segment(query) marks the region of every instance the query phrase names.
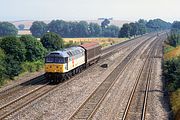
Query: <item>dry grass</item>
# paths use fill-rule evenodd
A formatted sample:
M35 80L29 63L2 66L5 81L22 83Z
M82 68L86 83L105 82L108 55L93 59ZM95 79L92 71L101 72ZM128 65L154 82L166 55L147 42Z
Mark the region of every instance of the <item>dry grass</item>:
M79 44L89 42L98 42L102 47L106 47L106 46L122 42L128 39L126 38L64 38L65 43L70 43L68 42Z
M165 54L164 56L165 60L170 59L171 59L180 55L180 46L179 46L175 48L166 53Z

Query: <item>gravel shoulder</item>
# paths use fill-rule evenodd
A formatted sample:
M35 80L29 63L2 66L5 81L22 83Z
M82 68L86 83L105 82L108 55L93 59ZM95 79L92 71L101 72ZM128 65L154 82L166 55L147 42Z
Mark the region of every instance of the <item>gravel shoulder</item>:
M36 72L30 73L25 73L21 76L16 77L15 80L14 80L8 81L10 82L0 88L0 92L8 89L20 84L30 80L44 74L44 69L41 70Z
M159 58L155 58L155 62L156 66L155 64L153 71L153 76L151 81L151 85L149 93L148 101L149 105L148 103L147 116L146 115L147 119L148 120L166 120L170 119L170 114L171 114L169 105L168 104L168 99L165 95L164 97L163 84L162 77L162 73L161 64L162 66L161 59Z

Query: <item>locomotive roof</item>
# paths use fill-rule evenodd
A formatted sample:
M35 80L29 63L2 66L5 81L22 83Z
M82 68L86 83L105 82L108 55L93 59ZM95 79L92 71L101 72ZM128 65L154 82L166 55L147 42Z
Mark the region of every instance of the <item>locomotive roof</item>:
M52 56L55 55L53 56L67 57L73 56L77 54L81 53L85 51L82 47L76 46L74 47L64 48L66 49L62 50L54 51L49 53L48 56Z

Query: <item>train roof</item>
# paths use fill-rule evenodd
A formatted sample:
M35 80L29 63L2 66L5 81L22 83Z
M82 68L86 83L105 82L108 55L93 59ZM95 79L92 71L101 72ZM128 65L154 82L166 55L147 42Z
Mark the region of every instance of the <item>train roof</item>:
M85 43L81 45L80 46L87 50L101 46L97 43L95 42L92 43Z
M66 48L65 49L51 52L46 56L55 56L66 57L75 56L77 54L81 53L85 51L82 47L77 46Z

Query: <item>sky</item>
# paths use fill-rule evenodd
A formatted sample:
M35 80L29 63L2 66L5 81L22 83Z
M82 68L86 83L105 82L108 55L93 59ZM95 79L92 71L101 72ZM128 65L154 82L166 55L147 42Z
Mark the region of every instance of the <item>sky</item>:
M55 19L70 20L95 20L98 18L108 18L112 17L117 20L121 20L136 21L141 18L147 20L151 19L160 18L166 21L171 22L175 21L176 20L180 20L180 0L0 0L0 21L5 21L28 20L51 20Z

